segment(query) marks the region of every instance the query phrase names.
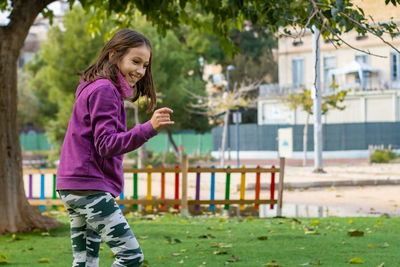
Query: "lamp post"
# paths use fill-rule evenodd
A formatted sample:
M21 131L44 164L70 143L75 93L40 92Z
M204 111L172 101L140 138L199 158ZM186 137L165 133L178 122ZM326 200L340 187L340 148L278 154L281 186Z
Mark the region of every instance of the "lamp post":
M240 147L240 143L239 138L240 140L239 133L240 135L239 127L239 123L241 123L241 112L238 110L236 110L234 114L234 120L236 131L236 142L237 160L237 168L241 167L240 166L240 160L239 155Z
M228 160L231 160L231 152L230 137L229 120L229 115L228 113L227 128L227 138L228 148L227 146L228 154ZM235 69L236 68L232 65L228 65L227 68L226 72L227 86L227 90L225 91L229 92L230 90L230 77L229 72Z

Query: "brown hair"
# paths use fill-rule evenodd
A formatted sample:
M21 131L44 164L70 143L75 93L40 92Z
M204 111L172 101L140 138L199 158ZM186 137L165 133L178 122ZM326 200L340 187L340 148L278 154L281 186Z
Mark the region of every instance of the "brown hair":
M145 74L136 84L136 89L133 97L130 101L134 102L141 96L146 96L147 102L147 112L154 110L156 103L156 95L154 87L151 69L152 53L152 48L149 40L141 34L133 30L127 29L122 29L115 33L115 34L105 45L100 55L94 63L84 71L81 77L82 80L92 82L99 78L105 78L109 80L119 89L118 78L118 71L119 73L118 63L130 48L139 47L145 45L150 49L150 58L148 67L146 69ZM109 55L112 51L115 54L109 59Z

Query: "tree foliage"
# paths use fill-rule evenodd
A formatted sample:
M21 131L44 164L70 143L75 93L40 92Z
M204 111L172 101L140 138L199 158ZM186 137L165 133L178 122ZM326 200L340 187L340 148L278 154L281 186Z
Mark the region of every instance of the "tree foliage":
M56 25L50 28L48 34L48 38L41 48L38 55L27 67L33 77L30 83L30 86L39 100L39 112L41 119L38 123L44 126L49 136L51 142L55 143L60 149L67 127L75 99L75 92L79 82L79 78L78 73L81 72L91 64L97 56L104 43L104 36L107 26L102 29L102 34L92 37L87 34L85 26L90 18L90 14L85 13L83 9L76 7L70 12L66 13L63 19L63 29Z
M295 110L300 108L308 114L311 115L313 114L313 105L314 101L312 97L311 90L309 89L303 88L301 92L291 92L281 100L288 105L290 109ZM350 90L341 90L337 91L338 85L332 85L333 93L324 94L322 97L322 106L321 111L324 116L329 110L333 109L344 110L346 106L342 106L339 104L343 103L349 91Z

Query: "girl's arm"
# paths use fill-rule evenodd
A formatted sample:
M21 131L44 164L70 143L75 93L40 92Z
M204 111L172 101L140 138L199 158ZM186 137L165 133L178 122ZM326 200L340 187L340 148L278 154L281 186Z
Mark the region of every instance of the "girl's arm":
M130 130L122 132L118 132L118 117L120 101L113 88L109 86L102 86L93 91L88 100L90 116L91 116L92 130L94 141L94 145L97 152L100 156L107 158L121 155L128 152L136 149L157 133L154 129L150 121L143 124L139 124Z

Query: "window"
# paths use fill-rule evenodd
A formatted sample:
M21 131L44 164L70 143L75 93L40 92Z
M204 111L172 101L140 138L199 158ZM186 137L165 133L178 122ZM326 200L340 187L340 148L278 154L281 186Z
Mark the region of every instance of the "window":
M293 81L293 86L294 88L298 88L302 85L304 85L304 63L303 58L293 58L292 61L293 78L292 83Z
M368 36L366 35L358 35L355 39L358 41L364 40L368 39Z
M299 40L301 41L293 41L292 45L296 47L303 46L304 42L303 44L303 41Z
M359 62L360 63L366 63L367 65L368 61L368 55L364 54L357 54L355 57L355 61Z
M400 54L395 52L392 52L390 55L390 62L391 76L391 80L394 81L400 81L400 75L399 70L400 72L399 64Z
M330 71L336 68L336 60L335 56L331 55L327 56L324 56L323 60L324 76L324 82L325 88L328 88L330 86L331 82L331 80L329 76L329 71Z

